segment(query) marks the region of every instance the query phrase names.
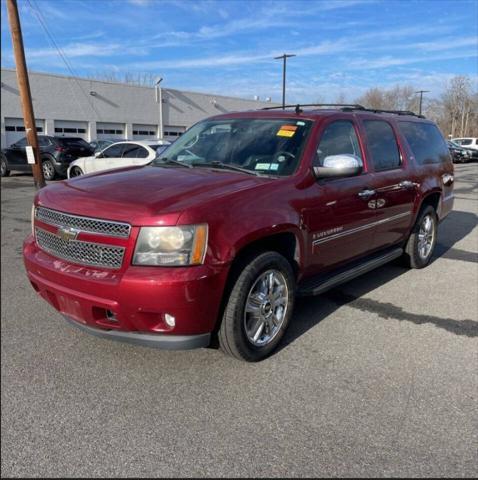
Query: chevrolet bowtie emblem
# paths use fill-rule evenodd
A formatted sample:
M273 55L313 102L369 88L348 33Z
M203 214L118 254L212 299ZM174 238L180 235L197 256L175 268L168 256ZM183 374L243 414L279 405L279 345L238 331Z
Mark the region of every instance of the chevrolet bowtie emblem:
M78 230L71 227L59 227L57 233L58 236L64 241L68 242L77 238L79 232Z

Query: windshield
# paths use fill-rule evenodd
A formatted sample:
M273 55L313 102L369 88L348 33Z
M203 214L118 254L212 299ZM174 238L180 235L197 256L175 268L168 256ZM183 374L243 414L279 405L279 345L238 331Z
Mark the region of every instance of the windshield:
M154 165L159 166L180 162L188 166L228 168L253 174L265 174L283 176L292 175L298 166L307 135L310 129L311 121L292 119L253 119L238 118L225 120L208 120L198 123L185 133L154 161Z

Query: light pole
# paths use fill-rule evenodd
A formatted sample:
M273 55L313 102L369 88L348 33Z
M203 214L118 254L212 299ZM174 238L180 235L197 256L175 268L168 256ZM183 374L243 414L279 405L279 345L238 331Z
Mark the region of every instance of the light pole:
M276 59L282 59L283 61L283 76L282 97L282 109L286 108L285 107L285 91L286 71L286 62L287 58L294 57L297 55L293 54L288 54L284 53L283 55L276 57L273 58Z
M159 104L159 139L163 141L163 117L162 96L162 90L160 86L160 84L164 78L160 77L156 80L155 86L156 100Z
M420 93L419 110L419 115L423 114L422 113L422 107L423 93L429 93L430 91L421 90L414 93Z

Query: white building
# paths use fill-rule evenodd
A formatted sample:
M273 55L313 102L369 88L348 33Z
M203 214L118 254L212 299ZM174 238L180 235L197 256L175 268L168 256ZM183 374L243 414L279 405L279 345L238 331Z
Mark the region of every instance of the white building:
M157 139L162 138L173 140L194 123L206 117L226 112L256 109L272 105L271 103L203 93L182 91L176 89L141 86L41 73L30 72L29 76L34 110L38 132L49 135L79 136L88 141L98 138L121 139ZM1 147L10 145L25 135L18 87L15 69L1 69Z

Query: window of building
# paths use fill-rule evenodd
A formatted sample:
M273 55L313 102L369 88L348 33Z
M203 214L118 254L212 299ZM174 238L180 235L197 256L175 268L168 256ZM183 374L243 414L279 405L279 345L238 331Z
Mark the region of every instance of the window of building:
M368 145L375 171L380 171L397 168L401 165L400 153L393 129L389 123L381 120L365 120L364 125L367 137Z

